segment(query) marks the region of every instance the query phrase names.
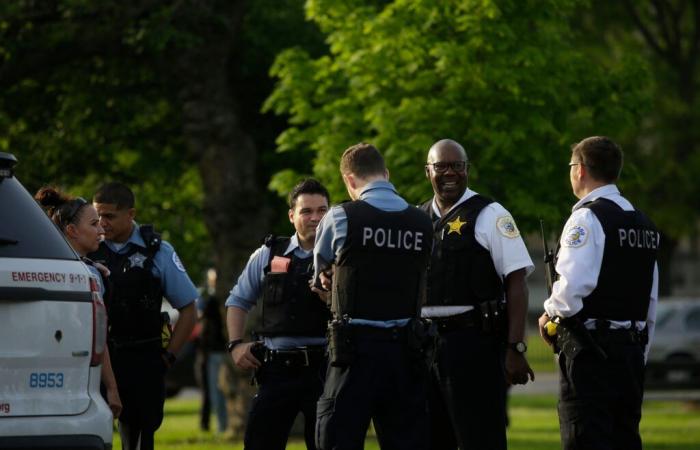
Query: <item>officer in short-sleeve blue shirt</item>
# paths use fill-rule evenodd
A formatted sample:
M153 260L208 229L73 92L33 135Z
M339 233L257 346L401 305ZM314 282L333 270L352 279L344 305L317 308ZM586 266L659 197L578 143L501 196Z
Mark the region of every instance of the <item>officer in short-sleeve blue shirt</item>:
M165 393L165 372L175 362L176 354L189 337L196 320L195 302L198 293L172 246L160 238L151 225L138 225L135 221L134 196L129 187L115 181L101 187L92 199L106 235L98 250L87 257L109 268L112 291L107 302L110 356L123 406L119 421L123 449L152 449L155 432L162 422ZM164 297L179 311L179 317L169 339L163 339L164 320L161 314L161 304Z
M308 179L301 182L290 192L288 217L297 232L289 238L268 236L264 245L253 253L227 300L227 326L230 340L226 348L239 369L254 369L258 390L251 406L243 444L247 450L280 450L285 449L290 429L296 416L301 412L305 418L305 437L307 448L314 449L314 434L317 402L323 387L322 380L326 365L325 348L325 335L330 313L325 303L311 289L309 283L312 278L312 251L318 223L328 210L329 198L327 190L316 180ZM245 324L249 313L254 307L257 318L255 333L262 341L244 342Z

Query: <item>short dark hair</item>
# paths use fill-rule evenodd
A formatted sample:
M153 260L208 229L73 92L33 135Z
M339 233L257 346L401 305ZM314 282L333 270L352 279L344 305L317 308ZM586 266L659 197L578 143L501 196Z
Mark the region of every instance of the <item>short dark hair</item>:
M134 195L130 188L120 182L110 182L101 186L97 191L93 197L93 202L96 203L112 204L116 205L117 209L126 209L133 208L135 204L135 200Z
M328 190L317 180L312 178L308 178L297 183L288 195L288 202L290 209L294 209L298 197L303 194L315 194L324 196L330 205L330 198Z
M345 150L341 158L340 169L342 174L350 173L364 179L369 176L385 174L386 168L384 160L378 149L371 144L363 143L358 143Z
M613 183L619 178L623 163L623 154L621 148L613 141L609 138L604 136L592 136L584 139L576 144L572 145L572 156L576 158L586 167L592 178L608 183Z

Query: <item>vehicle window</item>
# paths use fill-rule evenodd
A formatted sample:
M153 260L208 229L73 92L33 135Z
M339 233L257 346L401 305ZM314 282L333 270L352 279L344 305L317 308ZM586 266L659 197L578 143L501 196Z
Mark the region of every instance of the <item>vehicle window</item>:
M53 224L33 198L16 178L0 178L0 257L63 259L77 260L76 255L65 240L60 232Z
M657 308L656 327L657 329L665 328L668 323L669 323L671 318L675 315L675 310L671 308L665 307L661 307L660 304L658 310Z
M687 329L693 331L700 331L700 307L695 307L690 310L685 320Z

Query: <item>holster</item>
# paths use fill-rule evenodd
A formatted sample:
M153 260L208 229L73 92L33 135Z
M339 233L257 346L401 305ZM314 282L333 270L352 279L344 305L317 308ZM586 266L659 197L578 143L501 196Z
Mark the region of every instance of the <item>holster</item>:
M495 335L504 335L507 331L507 320L506 305L504 301L499 299L479 303L478 305L482 330L485 333Z
M257 342L252 345L250 350L252 355L259 361L261 362L261 366L253 371L252 378L251 376L250 384L254 386L256 385L260 385L262 381L263 371L265 363L265 359L267 351L265 345L261 342Z
M355 355L355 348L352 336L352 329L345 318L340 319L335 319L329 322L328 329L328 351L330 364L334 367L347 367L354 361Z
M161 345L163 349L166 349L169 345L173 330L172 323L171 325L169 313L162 311L161 314Z
M438 334L436 325L427 319L412 319L407 326L409 331L406 333L407 345L411 359L416 361L419 367L430 367L433 361L436 347L436 341Z
M585 350L592 351L602 359L607 359L607 355L581 321L573 318L561 319L557 329L557 344L560 350L568 359L573 360L581 351Z

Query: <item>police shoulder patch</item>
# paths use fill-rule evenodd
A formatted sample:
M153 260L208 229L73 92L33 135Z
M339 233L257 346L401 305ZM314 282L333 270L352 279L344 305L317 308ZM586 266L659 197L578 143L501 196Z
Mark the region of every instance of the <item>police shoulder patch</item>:
M576 224L571 226L565 231L562 243L562 245L566 247L580 247L584 245L587 241L588 236L589 232L583 225Z
M497 219L496 224L497 228L502 235L509 238L515 238L520 236L520 233L515 223L515 222L511 216L502 216Z
M178 270L182 272L186 272L186 270L183 264L179 258L177 254L178 253L173 252L172 257L172 261Z

